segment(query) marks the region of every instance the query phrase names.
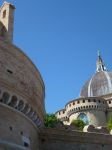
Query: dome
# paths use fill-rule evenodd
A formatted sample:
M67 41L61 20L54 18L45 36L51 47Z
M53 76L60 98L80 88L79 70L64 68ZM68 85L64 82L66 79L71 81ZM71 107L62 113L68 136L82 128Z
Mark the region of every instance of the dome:
M82 88L80 95L82 97L87 97L100 96L112 93L112 72L108 71L107 70L99 53L98 58L96 72L84 85Z
M91 77L91 79L86 82L81 91L80 97L81 95L81 97L85 97L100 96L105 95L111 93L112 93L112 72L103 71L99 71L101 72L98 72L94 75Z

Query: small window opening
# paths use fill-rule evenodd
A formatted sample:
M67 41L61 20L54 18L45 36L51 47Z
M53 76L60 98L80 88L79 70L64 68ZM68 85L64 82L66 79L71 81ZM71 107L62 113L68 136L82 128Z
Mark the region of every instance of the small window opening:
M88 99L88 102L90 102L90 99Z
M80 110L80 107L77 108Z
M0 102L3 102L3 99L1 97Z
M77 101L77 105L78 104L81 102Z
M6 10L4 10L3 13L3 18L7 17L6 16Z
M29 147L29 144L25 142L24 141L24 146L27 147Z
M41 139L42 143L45 142L45 139Z
M9 128L11 132L13 130L14 129L10 126Z
M7 72L11 74L13 74L13 72L11 70L7 69Z
M111 101L109 101L109 104L111 104Z
M95 98L94 101L95 102L96 102Z
M23 135L23 131L21 131L20 134Z
M85 100L83 100L83 103L85 103Z
M73 102L73 105L75 105L75 102Z

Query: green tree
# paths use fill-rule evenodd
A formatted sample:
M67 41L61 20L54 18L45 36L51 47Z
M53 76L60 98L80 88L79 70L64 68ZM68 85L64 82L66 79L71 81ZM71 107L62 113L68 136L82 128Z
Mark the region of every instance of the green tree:
M58 119L57 118L54 114L46 114L44 119L44 123L45 127L52 128L56 126L56 124L60 123L61 124L63 123Z
M73 120L71 124L75 126L75 128L76 126L78 130L81 131L82 131L84 127L86 124L83 120L79 119L75 119L77 120Z
M112 128L112 117L110 117L107 123L107 126L110 131Z

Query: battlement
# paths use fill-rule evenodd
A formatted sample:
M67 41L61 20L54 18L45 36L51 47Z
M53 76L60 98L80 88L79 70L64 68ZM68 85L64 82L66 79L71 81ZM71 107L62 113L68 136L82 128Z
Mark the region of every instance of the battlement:
M66 104L64 109L57 111L55 114L59 120L60 119L65 124L69 125L72 121L72 120L76 119L82 115L86 117L88 121L89 124L95 124L93 125L97 126L99 125L99 121L96 118L96 123L95 120L96 116L99 116L99 120L101 119L102 125L105 125L106 120L105 122L104 118L105 118L104 116L105 112L110 111L111 113L112 109L112 101L110 100L105 100L104 98L98 97L86 97L88 98L84 97L86 98L79 98L71 101ZM93 119L94 121L94 122L92 121ZM95 115L92 115L93 114Z

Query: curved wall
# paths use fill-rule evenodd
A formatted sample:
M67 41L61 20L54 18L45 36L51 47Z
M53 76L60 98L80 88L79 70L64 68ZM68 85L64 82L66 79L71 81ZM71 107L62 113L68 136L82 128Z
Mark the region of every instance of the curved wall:
M17 150L27 149L38 150L38 130L35 124L26 116L22 113L17 110L12 108L12 107L5 105L7 104L0 103L0 120L3 120L0 123L0 148L1 150L1 146L3 150L9 149L10 150L14 149L15 150L19 149Z
M98 110L100 111L96 110L97 111L93 110L84 110L86 111L82 111L72 114L69 118L69 125L71 123L73 119L77 119L79 115L84 113L87 117L89 121L89 125L93 125L97 127L98 126L105 126L106 124L106 119L105 112Z
M64 121L65 124L71 124L71 123L73 119L77 119L80 114L82 113L86 115L89 121L89 124L92 124L96 126L105 126L106 124L106 111L108 107L107 102L104 100L106 99L94 97L89 97L87 98L81 98L71 101L65 105L64 118L67 120L63 120L63 115L62 111L64 110L61 110L57 112L56 111L56 115L60 120Z
M45 96L45 89L43 81L39 72L37 69L28 57L19 49L15 46L11 44L4 42L1 39L0 41L0 89L1 87L4 91L8 91L9 95L16 95L16 98L17 96L19 100L22 100L25 105L27 104L29 105L25 107L30 107L34 111L37 113L43 124L43 119L45 112L44 98Z

